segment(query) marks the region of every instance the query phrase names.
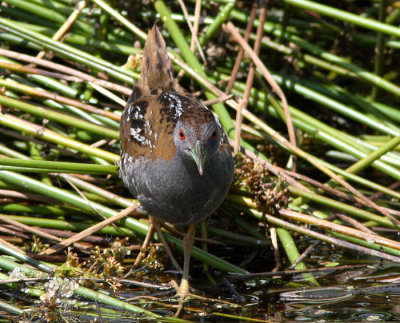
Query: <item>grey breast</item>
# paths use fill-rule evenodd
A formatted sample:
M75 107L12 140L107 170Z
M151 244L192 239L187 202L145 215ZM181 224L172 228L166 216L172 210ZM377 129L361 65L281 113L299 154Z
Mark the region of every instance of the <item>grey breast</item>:
M129 172L128 181L124 183L138 199L146 212L165 221L175 224L187 224L199 222L216 210L223 200L228 190L232 180L233 168L233 160L230 152L221 152L206 161L204 175L200 176L194 161L186 162L176 156L170 161L157 160L152 162L144 160L134 162L130 168L125 170Z

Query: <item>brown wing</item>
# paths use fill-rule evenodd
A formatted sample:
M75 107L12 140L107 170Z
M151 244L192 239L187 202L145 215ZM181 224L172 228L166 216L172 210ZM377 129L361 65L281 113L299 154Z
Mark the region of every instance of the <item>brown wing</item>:
M195 107L204 107L200 102L184 92L174 79L172 69L172 65L168 57L164 39L155 24L147 36L144 52L141 75L130 97L121 117L121 128L120 132L121 144L121 153L125 153L134 158L146 157L154 160L160 158L164 160L171 160L175 153L175 145L173 141L173 131L180 115L187 109Z
M121 150L134 158L145 156L154 160L158 158L165 160L171 160L175 153L175 145L173 141L173 133L178 119L181 118L185 119L189 114L189 119L194 128L196 123L201 124L208 118L213 118L212 113L199 101L190 96L175 92L168 91L157 95L142 97L137 100L133 103L127 105L121 118Z
M164 135L168 133L172 134L176 122L166 122L167 118L162 115L163 105L159 100L157 96L148 96L140 98L131 104L127 105L121 118L121 129L120 133L121 141L121 151L131 156L135 159L141 157L145 157L153 159L161 158L165 160L173 157L175 153L175 147L172 135Z

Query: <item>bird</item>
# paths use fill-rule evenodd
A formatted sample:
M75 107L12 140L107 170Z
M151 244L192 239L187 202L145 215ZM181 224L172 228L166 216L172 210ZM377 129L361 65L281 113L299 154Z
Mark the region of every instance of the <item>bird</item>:
M196 225L210 215L220 206L227 194L233 178L234 162L228 139L216 115L199 100L182 88L174 77L172 65L167 52L165 42L156 24L155 24L148 34L145 44L140 77L134 87L121 116L120 129L120 176L124 185L139 201L141 210L150 216L151 226L161 233L159 229L160 221L175 225L189 226L183 240L184 264L181 282L176 294L185 299L189 294L189 274L190 258L195 236ZM152 232L149 228L149 233L145 240L150 241Z

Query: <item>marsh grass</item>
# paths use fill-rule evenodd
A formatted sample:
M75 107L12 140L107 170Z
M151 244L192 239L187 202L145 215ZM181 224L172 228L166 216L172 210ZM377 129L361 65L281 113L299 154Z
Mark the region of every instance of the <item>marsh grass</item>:
M368 2L364 6L347 1L324 4L306 0L251 3L231 0L205 1L185 1L186 18L178 1L113 1L109 4L101 0L84 1L60 0L5 0L0 2L0 192L1 252L0 261L2 290L15 296L29 295L28 309L12 302L12 297L2 297L0 305L4 313L32 319L58 320L57 304L63 303L64 317L79 317L81 310L88 309L81 301L86 300L111 305L113 309L93 310L90 315L116 318L125 311L156 319L168 315L175 304L162 298L164 289L173 294L167 280L180 276L162 274L170 265L158 243L154 242L142 267L130 281L122 279L134 260L148 227L144 215L138 213L99 225L79 242L72 236L108 218L113 218L132 205L132 198L118 179L119 139L119 118L128 95L140 72L141 52L147 32L156 21L162 31L181 85L211 105L235 146L240 145L234 184L225 202L201 229L205 238L193 251L197 275L204 277L210 285L224 282L224 291L212 293L222 307L235 308L231 294L240 299L233 283L216 278L231 273L246 275L250 272L295 269L304 276L302 286L317 286L322 283L310 272L325 265L310 261L310 254L319 252L314 243L369 257L368 265L379 266L381 260L400 263L400 244L396 238L399 231L400 132L398 54L400 29L396 27L400 14L396 3ZM118 293L135 283L142 288L130 303ZM175 250L182 250L181 236L173 230L165 236ZM64 251L51 254L51 247L67 238L75 242L63 245ZM212 304L208 315L224 315L230 319L245 319L227 312L219 314ZM147 305L142 302L147 287L156 292ZM141 279L150 272L158 274L145 288ZM198 51L198 45L204 54L205 62ZM199 308L191 308L192 313L200 313Z

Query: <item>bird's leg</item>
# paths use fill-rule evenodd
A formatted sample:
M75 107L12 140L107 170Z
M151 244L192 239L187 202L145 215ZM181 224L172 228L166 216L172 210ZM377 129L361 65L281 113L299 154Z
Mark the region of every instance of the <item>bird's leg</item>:
M196 224L190 224L186 234L183 240L184 262L183 273L181 283L178 290L177 295L182 299L184 299L189 293L189 274L190 260L192 248L193 246L196 229Z
M141 248L140 252L137 257L134 263L133 268L136 268L142 260L144 256L145 252L145 251L148 247L151 239L155 230L156 230L164 246L165 250L169 256L173 265L178 271L182 271L182 269L179 265L174 257L172 252L162 232L160 222L157 218L150 216L149 215L150 220L150 224L149 229Z
M149 229L140 249L140 251L136 258L134 263L131 267L127 274L124 277L124 278L129 277L129 276L136 267L137 269L137 267L144 257L145 253L146 248L147 249L154 232L155 227L154 226L152 219L152 217L148 217L150 218L150 222Z
M182 278L181 283L177 291L177 295L179 298L179 303L175 317L179 317L184 305L185 300L189 294L189 272L191 252L193 246L196 229L196 224L191 224L188 229L184 238L182 242L183 243L184 259L184 265Z
M148 248L151 239L155 230L156 230L164 246L165 250L169 256L173 265L176 269L178 271L182 272L182 269L177 262L163 234L161 229L160 222L156 217L149 216L150 222L149 229L141 247L139 254L136 258L134 263L129 271L124 277L128 277L133 270L138 266L144 257L146 249Z
M153 225L159 236L164 246L164 248L166 252L170 258L171 261L176 270L182 272L182 269L177 262L170 248L168 243L165 238L164 234L162 232L160 222L159 220L153 217L151 217Z
M144 258L145 252L147 249L150 243L150 241L153 235L155 227L153 222L152 217L148 217L150 218L150 222L149 229L145 238L143 242L142 246L138 255L135 260L134 265L133 263L133 268L136 268L142 260Z

